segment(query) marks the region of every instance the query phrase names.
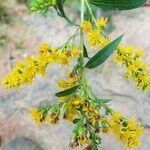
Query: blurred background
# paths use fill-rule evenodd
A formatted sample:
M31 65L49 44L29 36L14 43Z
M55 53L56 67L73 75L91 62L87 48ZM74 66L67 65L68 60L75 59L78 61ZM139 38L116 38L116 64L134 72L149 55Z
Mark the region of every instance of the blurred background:
M34 107L51 102L57 102L57 99L54 95L57 90L55 83L59 78L63 78L65 69L60 66L52 65L47 70L47 74L46 78L37 77L34 81L32 85L25 86L19 90L5 90L1 84L0 87L0 150L67 150L69 149L68 145L72 127L69 123L60 122L60 124L53 127L49 126L38 126L34 124L29 116L28 111L29 107ZM61 18L56 16L56 14L51 11L43 15L35 14L31 14L26 5L27 0L0 0L0 81L11 70L15 63L17 61L28 56L29 55L36 54L38 46L42 41L47 42L55 46L57 46L64 42L67 38L75 29L69 25ZM104 65L93 72L88 73L89 80L95 92L102 98L112 98L111 106L121 112L128 117L132 117L133 116L139 119L145 128L144 134L142 138L142 146L136 149L139 150L150 150L150 92L144 94L136 90L133 84L123 78L123 68L116 65L111 58ZM120 12L100 10L94 12L98 16L103 15L109 17L110 23L108 30L111 37L116 37L123 33L126 34L122 43L135 45L143 49L145 54L145 61L150 64L150 4L149 0L144 7L133 10ZM103 136L101 148L103 150L125 150L125 148L110 135ZM68 2L66 9L69 15L79 19L79 7L76 3L72 8Z

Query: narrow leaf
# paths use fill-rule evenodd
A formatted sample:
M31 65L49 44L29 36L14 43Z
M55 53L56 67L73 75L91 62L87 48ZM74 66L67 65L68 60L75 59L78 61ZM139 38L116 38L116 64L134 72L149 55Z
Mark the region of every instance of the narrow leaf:
M102 103L107 103L111 101L110 99L100 99L99 101Z
M98 66L107 60L117 47L120 42L121 42L123 35L122 35L116 39L109 44L101 50L94 56L89 60L85 66L87 68L94 68Z
M78 118L76 119L75 120L74 118L73 123L76 124L81 120Z
M89 58L87 50L84 44L83 49L83 54L85 58Z
M71 24L75 25L67 16L65 12L63 7L63 4L64 4L65 0L56 0L56 3L58 8L57 11L59 10L59 12L63 18L65 18ZM58 13L58 12L57 13Z
M74 86L76 87L73 87L69 89L59 92L55 94L57 97L61 97L70 95L74 93L78 90L79 86Z
M89 0L90 3L99 7L107 9L120 10L124 10L133 9L141 6L145 4L144 3L147 1L145 0Z

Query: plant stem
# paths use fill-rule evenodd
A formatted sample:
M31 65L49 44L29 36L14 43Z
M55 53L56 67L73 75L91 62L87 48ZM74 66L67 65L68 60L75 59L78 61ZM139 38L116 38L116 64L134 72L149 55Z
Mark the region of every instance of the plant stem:
M97 24L96 18L94 16L91 8L88 2L86 1L88 0L85 0L85 3L87 7L92 18L95 24Z
M84 35L82 30L80 27L80 46L81 52L79 60L80 62L80 70L81 68L80 73L81 87L81 96L85 97L86 95L85 96L86 91L85 93L86 89L86 82L85 75L84 60ZM80 20L81 26L82 26L84 19L84 10L85 0L81 0L81 17L80 15L81 22Z
M84 41L84 37L81 27L80 29L80 41L81 53L81 57L84 57L83 56L83 49ZM84 19L84 2L85 4L84 0L81 0L81 13L80 17L81 21L80 22L81 26L82 26ZM84 58L82 58L82 59L83 59Z
M92 18L96 26L97 26L97 21L90 6L88 2L86 1L88 0L85 0L86 7L87 7ZM108 38L106 33L102 30L101 33L105 38Z
M65 44L64 43L62 47L59 48L62 50L66 48L67 44L69 44L71 41L72 40L76 37L80 28L77 28L73 35L70 36L67 40Z

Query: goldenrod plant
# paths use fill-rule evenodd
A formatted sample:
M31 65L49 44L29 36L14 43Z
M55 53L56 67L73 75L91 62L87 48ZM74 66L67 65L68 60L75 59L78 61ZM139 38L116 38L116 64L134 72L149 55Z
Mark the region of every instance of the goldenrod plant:
M31 108L30 113L34 121L38 124L57 124L62 119L74 124L74 128L72 132L71 140L69 145L73 148L78 147L82 148L85 150L96 150L100 149L101 139L102 134L111 133L128 149L133 149L140 145L141 145L140 138L143 132L143 128L139 122L135 118L129 119L125 118L122 113L112 109L109 104L110 100L105 98L96 96L88 82L86 75L88 70L96 68L102 64L114 53L114 60L119 64L124 66L124 74L125 78L131 80L136 85L137 89L144 91L150 91L150 72L147 65L143 62L143 51L140 49L133 46L126 46L120 43L124 35L119 36L114 40L106 34L105 29L108 23L108 18L102 17L100 19L96 19L91 8L94 5L107 9L115 9L120 10L136 8L145 3L145 0L126 0L122 1L118 0L80 0L81 8L80 24L71 21L70 16L66 15L64 8L65 0L31 0L31 10L35 12L41 12L51 8L54 8L59 15L76 28L76 31L68 39L66 43L55 48L47 43L42 43L39 47L37 56L30 56L22 61L18 62L12 70L3 80L3 84L7 89L14 88L19 88L24 85L32 83L33 80L37 75L46 76L46 69L48 65L55 63L65 66L69 65L71 61L76 60L73 69L74 70L66 71L66 78L58 80L57 85L61 90L54 95L58 98L58 103L54 104L49 104L45 106L40 106L37 108ZM95 56L89 56L87 49L89 50L93 48L100 50ZM74 41L75 38L80 38L80 43L78 46ZM88 13L88 18L86 21L84 15Z

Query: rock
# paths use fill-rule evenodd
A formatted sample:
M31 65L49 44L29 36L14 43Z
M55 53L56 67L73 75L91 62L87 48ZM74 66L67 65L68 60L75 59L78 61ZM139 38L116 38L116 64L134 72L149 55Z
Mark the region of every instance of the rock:
M38 126L34 124L29 116L28 111L29 107L35 107L40 104L42 105L49 102L56 103L58 99L54 95L57 90L55 82L60 78L64 77L64 69L58 65L53 65L48 68L46 78L37 77L33 82L33 84L23 87L18 91L12 90L5 92L0 89L0 136L2 140L2 146L6 146L7 150L15 143L22 143L18 145L28 145L34 145L33 149L37 149L50 150L67 150L72 127L70 124L66 125L62 122L58 125L53 127L45 126ZM128 117L134 116L139 119L146 128L145 132L142 139L144 145L137 150L149 150L150 140L150 119L149 115L150 109L150 94L148 93L143 94L142 92L135 90L135 88L130 82L125 80L122 76L123 72L123 68L117 66L110 58L103 66L98 68L94 71L90 71L88 75L89 76L89 80L95 93L96 93L102 98L112 98L111 106L119 111L121 111ZM119 13L112 14L112 20L115 30L111 34L112 37L116 37L124 33L125 35L124 44L134 44L144 49L146 61L150 64L150 46L149 42L150 36L150 28L149 24L150 20L149 13L150 15L150 9L141 8L131 11L126 11ZM30 42L31 48L33 47L37 50L38 45L34 43L39 43L42 41L46 41L55 45L63 43L74 30L72 27L66 25L66 23L60 18L44 18L38 15L24 15L21 20L28 31L23 33L32 35L35 42ZM118 143L115 144L116 140L110 136L105 136L102 142L102 149L105 150L111 149L112 150L124 150L123 146ZM20 141L20 137L24 137ZM10 140L15 139L15 142ZM34 53L30 51L27 53ZM16 149L20 147L15 147Z
M14 139L7 144L2 146L4 147L2 148L0 149L2 150L42 150L42 148L37 144L31 140L23 137L18 137Z

